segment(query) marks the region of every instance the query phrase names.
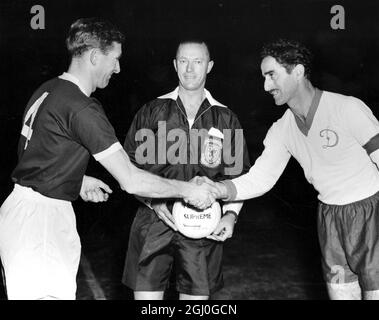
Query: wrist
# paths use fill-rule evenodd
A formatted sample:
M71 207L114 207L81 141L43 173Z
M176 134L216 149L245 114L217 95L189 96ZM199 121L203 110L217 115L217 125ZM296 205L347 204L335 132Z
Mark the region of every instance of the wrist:
M228 198L228 191L226 185L221 181L222 182L217 182L216 185L217 189L220 191L220 195L219 199L223 200L227 198Z
M223 216L229 215L234 216L234 223L236 224L238 219L238 215L235 211L229 210L227 210L224 214Z
M178 193L178 198L187 198L190 192L190 182L178 181L177 187Z
M220 181L220 182L222 186L222 191L223 195L222 199L225 201L231 201L235 200L237 193L236 187L235 187L234 183L230 180L222 180L224 181Z

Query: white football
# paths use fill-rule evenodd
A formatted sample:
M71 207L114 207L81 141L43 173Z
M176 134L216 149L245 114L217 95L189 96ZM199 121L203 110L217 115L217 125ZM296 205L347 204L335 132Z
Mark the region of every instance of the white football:
M217 201L212 204L212 206L204 210L200 210L186 204L182 201L176 201L173 207L172 212L175 222L175 224L180 232L184 235L190 238L197 239L205 237L211 234L215 229L219 222L221 218L221 209L220 205Z

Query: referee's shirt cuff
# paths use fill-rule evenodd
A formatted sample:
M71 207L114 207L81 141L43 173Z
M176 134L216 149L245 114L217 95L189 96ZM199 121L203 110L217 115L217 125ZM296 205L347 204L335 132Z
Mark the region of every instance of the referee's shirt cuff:
M220 182L222 183L226 186L227 192L227 198L222 200L226 201L231 201L235 200L235 199L237 195L237 190L234 184L231 180L224 180Z

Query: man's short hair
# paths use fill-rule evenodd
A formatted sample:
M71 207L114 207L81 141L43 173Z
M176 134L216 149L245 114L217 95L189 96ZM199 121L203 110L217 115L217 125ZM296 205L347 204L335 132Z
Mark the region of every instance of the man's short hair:
M301 43L296 41L283 39L280 39L273 42L264 45L261 52L261 57L262 59L268 56L274 57L273 58L286 69L287 73L291 73L294 67L298 64L302 64L305 70L304 75L309 79L311 72L311 66L313 57L311 52Z
M124 41L124 36L114 25L107 21L97 18L82 18L75 21L70 27L66 41L66 45L70 55L73 57L79 56L88 50L95 48L99 48L103 53L107 53L113 46L113 41L122 44Z
M205 41L199 38L190 38L183 40L179 41L178 45L177 45L175 58L177 58L180 46L187 44L196 44L203 45L205 46L207 55L209 59L210 62L211 58L209 46L209 44Z

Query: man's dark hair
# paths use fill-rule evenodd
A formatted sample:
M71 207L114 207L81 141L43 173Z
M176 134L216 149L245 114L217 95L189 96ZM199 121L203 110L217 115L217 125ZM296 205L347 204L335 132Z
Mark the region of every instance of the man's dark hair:
M195 44L204 45L206 48L207 54L210 62L211 58L211 57L209 45L207 42L202 39L198 38L190 38L183 40L179 41L178 46L177 44L175 59L177 56L178 52L181 45L190 44Z
M103 53L107 53L113 46L113 41L122 44L124 41L124 36L114 25L107 21L97 18L82 18L75 21L70 27L66 41L66 45L70 55L73 57L79 56L86 51L93 48L99 48Z
M311 66L313 57L311 52L301 43L296 41L283 39L280 39L273 42L264 45L261 52L261 57L262 59L268 56L275 58L277 62L283 66L286 69L287 73L291 73L294 67L298 64L302 64L305 70L304 72L305 76L309 79L311 72Z

